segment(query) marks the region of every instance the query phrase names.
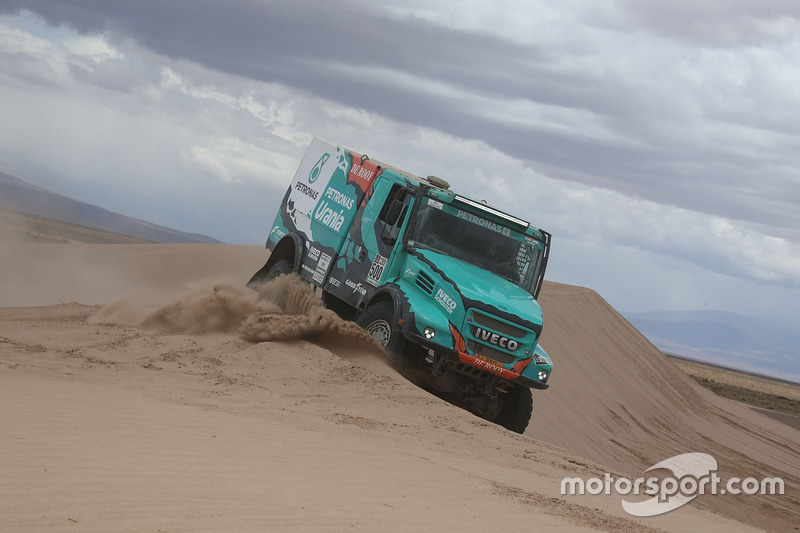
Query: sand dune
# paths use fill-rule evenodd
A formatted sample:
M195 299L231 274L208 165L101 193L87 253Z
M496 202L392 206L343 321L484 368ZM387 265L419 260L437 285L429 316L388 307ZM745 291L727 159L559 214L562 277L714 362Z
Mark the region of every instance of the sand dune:
M688 531L790 531L799 522L800 432L698 388L590 289L547 283L541 297L545 313L544 344L556 363L550 390L534 393L535 415L525 435L515 435L427 394L398 375L377 349L302 294L288 288L262 302L242 285L263 262L266 252L260 247L213 245L2 245L0 267L0 530L337 531L353 528L374 531L423 530ZM720 476L781 476L786 482L786 496L703 496L683 508L655 518L632 518L622 510L619 496L560 496L560 480L566 476L590 477L607 472L636 477L653 464L672 455L700 450L717 457Z

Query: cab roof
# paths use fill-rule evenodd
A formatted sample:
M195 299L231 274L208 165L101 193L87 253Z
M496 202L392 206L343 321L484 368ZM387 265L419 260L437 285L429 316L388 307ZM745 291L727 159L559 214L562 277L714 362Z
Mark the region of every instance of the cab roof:
M523 233L542 238L542 233L540 229L533 226L528 222L503 211L490 206L484 201L471 198L464 195L460 195L449 189L449 185L446 181L434 176L424 178L374 159L368 158L372 163L377 165L386 172L392 173L399 177L412 182L418 186L422 186L428 188L428 195L440 201L450 204L457 202L480 212L501 223L511 224ZM352 154L361 155L354 151L348 150Z

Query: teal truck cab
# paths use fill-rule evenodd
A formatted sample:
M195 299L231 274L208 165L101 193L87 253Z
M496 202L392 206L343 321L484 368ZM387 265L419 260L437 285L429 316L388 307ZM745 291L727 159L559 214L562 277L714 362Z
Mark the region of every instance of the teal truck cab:
M531 389L547 389L553 363L538 342L542 331L542 311L536 299L541 288L550 250L550 234L487 204L452 192L445 180L432 176L423 179L317 138L313 139L283 200L265 245L271 252L265 265L247 283L252 288L281 274L295 273L319 288L324 304L368 331L399 365L424 370L430 386L451 401L488 420L522 434L532 415Z

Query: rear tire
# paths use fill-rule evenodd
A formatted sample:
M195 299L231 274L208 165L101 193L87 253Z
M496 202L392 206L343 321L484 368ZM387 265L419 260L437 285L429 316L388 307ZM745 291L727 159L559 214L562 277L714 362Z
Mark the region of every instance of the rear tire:
M527 427L532 416L533 404L531 389L523 386L515 385L506 393L505 400L500 412L493 422L517 433L522 434Z
M393 302L389 301L382 301L371 305L360 314L356 319L356 324L369 333L387 352L394 361L400 362L405 342L405 338L396 326L396 320L394 316L394 309Z
M273 264L267 272L255 282L253 280L247 285L258 293L258 303L268 300L282 308L286 307L286 290L273 290L266 287L269 282L282 275L288 275L293 271L292 264L287 260L281 260Z
M266 283L277 277L281 275L289 275L292 271L292 263L287 260L280 260L275 263L268 271L264 277L262 282Z

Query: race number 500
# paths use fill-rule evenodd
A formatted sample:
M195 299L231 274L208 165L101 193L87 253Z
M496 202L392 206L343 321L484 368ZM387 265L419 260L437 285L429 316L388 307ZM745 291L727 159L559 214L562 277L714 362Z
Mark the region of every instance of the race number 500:
M373 286L377 286L383 274L383 272L387 262L387 258L377 254L371 265L366 281Z

